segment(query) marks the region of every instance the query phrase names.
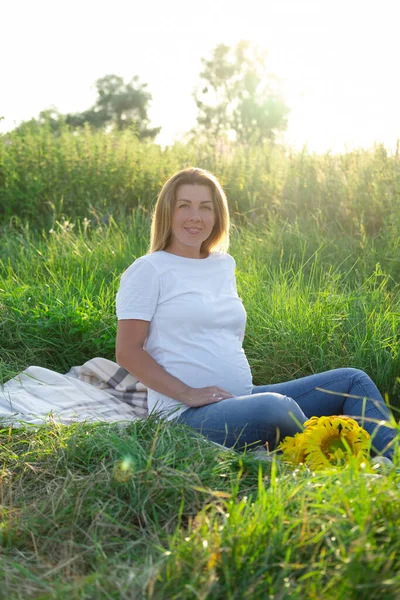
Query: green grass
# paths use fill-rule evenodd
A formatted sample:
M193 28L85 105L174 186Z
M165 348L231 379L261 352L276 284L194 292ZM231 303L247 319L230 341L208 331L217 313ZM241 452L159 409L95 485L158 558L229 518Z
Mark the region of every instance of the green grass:
M374 243L368 240L361 246L351 236L338 241L313 232L314 239L308 239L308 235L276 221L266 228L262 224L237 226L233 230L231 252L236 259L238 288L249 317L244 346L253 370L255 384L278 381L341 366L350 366L364 369L374 378L383 393L388 393L395 404L400 404L397 381L400 371L400 293L395 268L389 264L383 271L384 256L377 255ZM128 221L116 222L111 218L109 225L84 227L81 221L60 223L51 233L42 230L41 235L27 228L13 227L6 229L2 249L0 291L2 317L0 326L1 344L0 366L4 378L34 363L63 372L99 354L114 360L116 330L115 299L121 273L134 259L147 251L149 228L148 212L137 210Z
M289 468L278 462L265 462L208 444L184 427L150 418L126 426L76 424L68 427L53 425L0 430L0 597L20 599L198 598L225 599L259 598L396 599L400 596L400 482L398 472L374 474L349 470L316 473ZM400 406L400 293L395 238L339 235L337 228L314 228L300 219L291 223L276 217L265 224L239 221L233 232L231 251L237 262L238 288L248 315L245 349L257 384L276 382L336 367L351 366L367 370L398 414ZM146 209L136 209L128 220L66 221L38 231L20 223L3 226L0 255L0 382L33 364L64 372L98 355L115 360L115 296L122 271L147 249L149 222ZM125 482L118 475L119 460L129 458L133 470Z
M346 471L313 473L308 470L294 470L275 462L269 463L211 446L185 428L152 419L121 426L79 424L67 427L54 425L1 431L2 478L0 487L2 519L0 533L2 557L0 568L2 597L19 599L32 598L236 598L397 598L400 590L399 477ZM120 481L115 472L119 460L128 457L132 462L132 471L127 481Z
M380 144L369 150L357 150L338 155L315 155L306 150L294 152L282 146L266 144L261 147L248 147L235 144L219 144L215 147L196 141L190 144L175 144L164 149L154 143L140 143L132 132L92 132L87 128L79 133L69 131L67 126L57 137L44 127L36 133L23 135L13 132L0 136L0 223L16 219L28 220L37 227L48 226L65 216L93 219L99 212L104 215L123 215L140 206L150 209L162 185L169 176L183 167L193 165L207 169L218 176L227 192L233 210L263 220L276 216L293 224L300 215L312 225L329 230L336 226L342 231L361 238L382 233L398 244L400 233L400 172L399 149L392 155Z

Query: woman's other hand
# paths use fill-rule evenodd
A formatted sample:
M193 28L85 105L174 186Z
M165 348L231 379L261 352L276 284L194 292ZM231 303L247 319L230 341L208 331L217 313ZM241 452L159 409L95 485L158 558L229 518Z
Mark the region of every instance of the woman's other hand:
M208 386L210 387L198 388L190 388L179 396L176 399L182 402L189 407L198 407L222 401L222 400L234 397L230 393L223 389L215 386Z

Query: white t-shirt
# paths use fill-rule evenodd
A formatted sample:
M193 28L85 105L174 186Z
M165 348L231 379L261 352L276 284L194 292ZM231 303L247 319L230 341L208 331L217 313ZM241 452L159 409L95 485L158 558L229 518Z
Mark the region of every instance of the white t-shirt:
M150 321L148 333L144 348L166 371L191 387L219 386L236 396L249 395L252 391L252 378L250 368L242 346L246 321L246 312L236 290L235 261L230 255L222 252L214 252L204 259L194 259L183 257L163 251L158 251L138 258L122 275L116 299L117 320L133 319ZM148 407L149 413L154 409L169 420L177 417L190 407L181 402L149 389L148 394Z

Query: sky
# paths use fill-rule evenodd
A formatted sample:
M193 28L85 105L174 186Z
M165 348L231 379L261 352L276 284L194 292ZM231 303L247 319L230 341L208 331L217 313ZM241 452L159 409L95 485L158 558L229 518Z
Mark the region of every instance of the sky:
M107 74L121 75L127 83L136 74L153 95L149 113L152 126L163 126L156 141L164 145L172 143L196 124L196 107L192 94L198 84L202 58L209 58L215 46L221 43L232 45L243 39L255 42L267 50L269 71L280 79L284 98L290 110L284 141L296 148L306 146L313 152L340 152L357 147L371 148L378 141L393 151L400 136L400 49L398 27L400 20L400 0L204 0L197 2L186 0L132 0L94 1L3 0L0 25L0 117L0 133L11 129L20 122L38 116L41 110L54 106L62 113L83 111L93 105L96 99L95 80Z

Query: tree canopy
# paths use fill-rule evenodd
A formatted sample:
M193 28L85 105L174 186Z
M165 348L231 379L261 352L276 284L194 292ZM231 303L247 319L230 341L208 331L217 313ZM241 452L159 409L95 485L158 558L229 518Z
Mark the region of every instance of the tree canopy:
M96 128L101 128L110 125L120 131L132 126L136 128L139 139L148 138L153 138L160 132L161 128L148 128L149 120L147 112L152 96L147 89L147 84L140 83L138 76L133 77L129 83L125 84L123 78L111 73L97 80L96 85L98 97L94 106L82 113L66 115L66 123L75 127L83 126L86 122Z
M129 83L125 84L123 78L114 74L110 74L96 80L97 100L92 107L80 113L62 115L55 107L41 111L38 119L31 119L20 124L16 129L20 133L46 125L56 134L66 125L72 128L80 128L87 124L96 129L114 128L120 131L129 128L133 128L140 139L154 139L162 127L149 128L148 108L152 98L151 94L147 89L147 84L140 83L136 75Z
M278 132L286 129L289 110L282 98L278 79L267 72L267 53L256 45L245 40L232 47L222 44L215 47L210 59L202 59L203 70L200 74L201 84L195 91L194 96L198 110L197 122L200 128L209 137L216 138L234 132L237 140L243 143L259 144L266 140L274 140Z

